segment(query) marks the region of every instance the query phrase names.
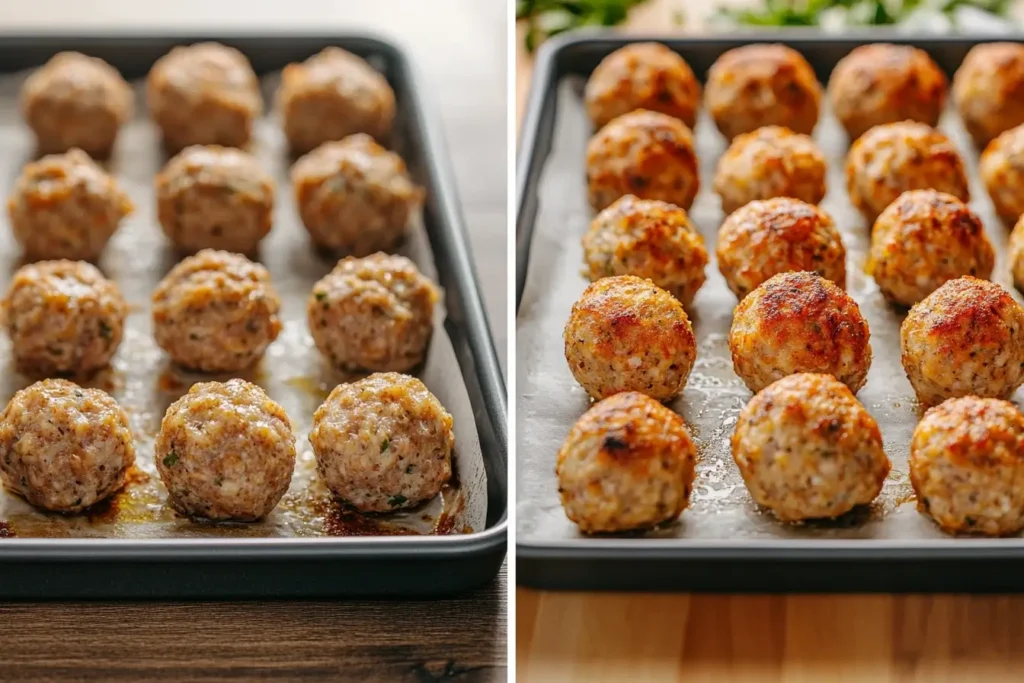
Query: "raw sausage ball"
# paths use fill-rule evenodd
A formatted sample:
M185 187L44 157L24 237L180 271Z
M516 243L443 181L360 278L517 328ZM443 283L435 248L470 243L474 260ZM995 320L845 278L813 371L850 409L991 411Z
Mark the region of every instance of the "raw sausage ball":
M590 285L574 305L564 330L565 356L572 374L590 396L598 400L622 391L639 391L659 400L669 400L682 391L696 359L696 342L690 321L681 303L670 294L647 280L632 276L614 276L601 279Z
M81 150L74 149L64 154L46 156L25 166L8 201L8 210L13 234L29 259L55 259L92 260L98 257L122 220L132 212L133 206L127 195L114 179Z
M811 134L818 120L821 91L821 87L811 66L797 51L780 44L752 44L726 51L709 69L705 92L706 105L721 133L730 140L740 134L750 132L767 125L785 126L798 133Z
M729 337L729 343L735 371L751 391L755 393L783 377L798 373L820 373L832 375L855 393L865 384L872 359L869 327L856 302L835 284L813 273L791 272L777 275L769 279L743 299L735 309Z
M357 134L340 141L326 143L299 159L292 168L291 173L295 201L302 220L314 243L324 249L347 252L355 256L364 256L393 247L405 235L409 222L419 209L424 198L424 191L412 182L401 157L383 148L366 135Z
M282 73L281 86L277 94L277 102L283 116L284 131L293 152L304 153L326 142L339 140L357 133L365 133L380 141L385 140L390 134L395 114L395 96L386 79L363 59L337 47L329 47L303 62L286 66Z
M633 275L650 280L673 295L688 308L705 280L705 269L708 257L703 238L689 220L685 211L677 206L655 200L641 200L632 195L626 195L598 214L582 239L587 274L592 282L604 277L616 275Z
M265 267L238 254L206 249L179 262L159 284L152 296L154 335L158 345L166 351L174 362L185 368L205 372L235 372L251 365L261 358L269 344L277 338L282 326L277 316L280 301Z
M937 125L945 103L948 81L944 73L925 51L912 46L878 43L857 47L837 63L829 81L828 92L832 108L852 141L874 126L908 120L917 121L933 126Z
M212 145L208 146L190 146L169 161L156 177L155 184L158 217L164 232L178 248L191 252L207 248L252 254L271 229L274 200L274 182L250 154L238 149Z
M966 274L986 279L991 275L995 257L993 246L986 235L981 220L969 207L954 196L933 190L912 190L904 193L884 210L874 224L867 271L875 280L885 298L891 302L908 307L922 300L947 281Z
M932 517L944 531L951 533L968 533L995 536L1013 534L1024 528L1024 489L1017 483L1024 480L1024 416L1013 404L1006 401L969 396L948 400L929 410L915 428L910 447L909 465L911 482L917 495L919 509Z
M289 417L280 405L270 399L260 387L239 379L224 382L198 383L167 409L154 445L154 455L159 476L167 489L169 502L174 509L187 516L212 520L245 522L258 520L271 512L289 487L295 463L295 442Z
M34 377L60 374L87 375L107 365L121 343L128 306L116 284L103 276L97 268L87 263L62 260L45 262L24 266L15 273L3 304L3 320L12 344L12 355L19 370Z
M632 194L640 198L666 201L688 210L692 204L700 185L698 164L692 132L682 121L667 115L645 110L637 110L612 120L593 136L587 144L586 168L590 204L596 210L604 209L622 196Z
M133 114L133 95L130 87L117 70L105 61L76 52L60 52L26 79L21 91L20 107L23 117L35 135L39 154L60 153L76 147L97 158L109 157L121 127Z
M918 189L931 189L949 194L967 203L970 197L964 164L954 145L943 133L923 123L906 121L876 126L868 131L854 142L849 151L846 163L847 188L851 201L870 222L905 191Z
M1024 122L1024 44L1006 42L978 44L969 51L953 79L953 97L965 126L977 145L981 148L1001 133Z
M254 122L262 113L263 103L258 80L248 59L236 49L212 41L185 46L178 46L155 62L147 78L147 97L150 114L162 133L165 146L173 152L191 145L221 145L233 147L245 147L251 139Z
M135 451L127 415L112 397L98 389L86 389L63 379L46 379L17 392L7 405L0 419L0 474L4 487L21 495L32 505L51 511L77 512L107 498L125 485L127 470L135 464Z
M372 374L359 382L338 385L315 413L309 438L317 461L318 472L335 497L363 512L385 512L415 506L436 496L452 474L451 457L455 442L452 417L421 381L413 377L392 373Z
M1009 238L1008 247L1008 257L1010 265L1011 274L1018 290L1024 292L1024 217L1015 224L1015 226Z
M721 199L722 210L728 214L755 200L779 197L791 197L817 205L826 194L826 162L824 156L809 136L795 133L781 126L767 126L736 137L718 162L714 179L714 189Z
M1024 309L1000 285L968 276L949 281L912 308L901 327L902 364L920 402L926 405L936 405L946 399L970 395L1008 399L1024 381Z
M818 207L795 199L781 197L762 201L754 201L730 214L720 227L717 243L718 266L731 290L741 299L775 274L797 271L815 272L845 290L846 284L846 251L840 234L830 216Z
M1005 131L989 143L980 157L979 166L979 173L997 213L1004 222L1012 225L1024 212L1024 197L1021 192L1024 187L1024 124Z
M878 424L846 386L827 374L797 374L780 379L756 395L741 411L732 439L732 454L754 501L770 509L778 519L788 522L810 519L838 517L859 505L871 503L880 492L891 465L883 449L883 443Z
M587 111L595 127L600 128L613 119L637 109L656 111L679 119L692 129L696 123L701 95L700 85L688 63L674 51L660 43L633 43L616 50L603 59L588 79L584 95Z
M688 505L694 479L696 449L682 418L650 397L638 392L623 392L602 400L591 407L576 423L558 452L556 467L561 502L567 516L585 533L617 532L650 528L676 519Z

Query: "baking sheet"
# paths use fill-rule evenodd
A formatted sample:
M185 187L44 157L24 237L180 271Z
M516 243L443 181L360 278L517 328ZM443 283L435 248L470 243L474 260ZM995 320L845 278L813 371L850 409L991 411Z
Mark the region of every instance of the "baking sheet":
M151 336L150 296L159 281L180 258L163 235L156 218L153 178L167 158L161 148L158 133L146 118L142 82L135 82L136 116L122 129L113 158L105 164L130 196L136 208L111 239L97 265L120 286L130 306L124 338L111 366L82 384L108 390L128 412L135 441L137 470L124 490L80 515L64 515L37 511L16 495L0 490L0 536L35 537L177 538L206 536L279 537L467 533L484 530L487 501L486 474L472 407L450 338L445 331L443 302L435 311L435 331L424 367L414 371L453 416L456 444L453 459L455 477L438 498L412 511L365 517L334 504L315 472L315 460L307 438L314 411L336 384L350 379L323 365L306 327L306 299L314 283L332 269L337 259L317 252L310 243L293 204L288 174L291 162L280 124L273 113L257 121L252 151L277 183L273 229L258 253L282 299L282 331L261 362L240 374L210 376L185 373L173 366ZM287 412L293 424L297 457L293 482L278 507L263 521L251 524L197 524L176 514L166 503L166 490L157 476L152 446L165 410L195 382L228 379L234 375L261 385ZM0 185L9 193L24 163L34 156L34 140L16 110L19 89L27 73L0 76ZM418 217L399 253L413 259L428 278L437 279L427 235ZM10 358L10 343L5 335L0 342L0 398L3 402L33 381L16 373ZM0 267L4 290L21 261L4 212L0 219ZM269 108L279 81L279 72L261 77L261 89ZM403 150L402 118L400 101L393 148Z
M834 217L849 254L847 292L857 300L870 326L874 358L867 384L857 396L879 423L893 468L877 501L835 520L785 525L751 501L732 458L729 442L739 411L752 395L733 371L727 340L736 301L717 268L714 252L718 227L724 218L718 198L711 189L715 165L727 145L704 110L694 131L701 170L701 190L689 214L705 239L711 260L707 268L707 281L696 298L692 319L698 343L698 357L684 393L669 405L685 418L700 452L691 505L677 522L633 537L724 541L814 539L931 539L946 538L926 516L918 513L907 473L908 445L920 411L900 361L899 330L904 314L888 306L864 268L870 238L868 225L848 201L843 173L847 138L823 99L823 113L813 136L828 160L828 192L821 206ZM581 239L594 215L587 202L584 162L585 146L593 130L581 103L585 78L574 74L559 81L552 147L539 182L538 207L526 279L517 319L518 396L517 411L517 541L524 544L556 544L582 536L564 514L558 499L554 469L556 453L571 426L592 403L570 373L564 358L562 331L572 305L589 283L582 273ZM980 215L997 250L994 279L1022 300L1012 285L1005 254L1008 231L997 219L977 174L978 154L950 104L939 125L961 151L970 173L971 207Z

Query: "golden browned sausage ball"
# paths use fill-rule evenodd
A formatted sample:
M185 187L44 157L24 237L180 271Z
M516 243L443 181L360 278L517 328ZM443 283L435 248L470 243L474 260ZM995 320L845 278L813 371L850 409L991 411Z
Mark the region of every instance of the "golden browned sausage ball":
M970 197L964 162L953 144L943 133L923 123L905 121L877 126L868 131L854 142L847 156L846 169L847 188L851 201L870 222L905 191L919 189L932 189L952 195L967 203Z
M979 173L997 213L1004 222L1012 226L1024 212L1024 124L1010 129L1002 133L988 144L980 158L979 165Z
M639 391L659 400L669 400L682 391L696 359L696 342L690 322L681 302L649 281L633 276L614 276L601 279L589 286L573 307L564 331L565 355L572 374L593 399L600 399L622 391Z
M949 398L971 395L1008 399L1024 381L1024 309L998 284L967 276L948 282L912 308L901 327L902 364L920 402L926 405L935 405Z
M576 423L558 452L556 466L560 498L567 516L585 533L617 532L650 528L676 519L687 506L693 485L696 449L682 418L647 395L637 392L623 392L602 400L591 407Z
M677 206L655 200L641 200L632 195L626 195L598 214L582 239L587 274L592 282L604 277L616 275L633 275L650 280L673 295L688 308L704 281L708 256L703 239L689 220L685 211Z
M852 141L874 126L908 120L918 121L933 126L937 125L945 103L948 81L947 77L926 52L913 46L878 43L857 47L837 63L830 78L828 92L833 110Z
M1018 43L998 42L977 45L970 50L954 76L952 89L954 100L966 128L978 146L982 147L1001 133L1024 122L1024 45Z
M818 120L821 91L821 87L813 70L804 57L794 50L781 44L753 44L729 50L717 59L710 69L705 89L705 103L720 132L728 139L767 125L785 126L798 133L811 134Z
M824 156L809 136L795 133L781 126L767 126L736 137L718 162L714 179L714 189L721 199L722 209L728 215L751 201L779 197L790 197L814 204L820 203L826 192L826 162Z
M753 201L730 214L720 227L717 243L718 266L731 290L741 299L774 275L795 271L813 272L833 282L843 290L846 286L846 251L840 234L830 216L818 207L795 199L781 197L762 201Z
M700 85L689 65L683 58L662 43L633 43L616 50L603 59L593 72L586 85L584 97L588 114L596 127L600 128L613 119L636 109L645 109L666 114L679 119L692 129L695 125L701 97Z
M748 490L755 502L770 509L778 519L786 522L820 518L833 518L873 501L880 492L891 465L883 449L883 441L877 423L845 385L826 374L796 374L780 379L757 394L741 411L732 439L732 453Z
M592 137L587 145L586 168L590 204L596 210L603 209L624 195L632 194L640 198L666 201L688 210L692 204L700 185L698 164L692 132L683 122L667 115L645 110L637 110L612 120Z
M918 498L918 508L933 518L944 531L995 536L1013 534L1024 528L1024 488L1018 483L1024 480L1024 416L1013 404L1006 401L969 396L951 399L929 410L914 430L909 457L910 478Z
M1024 217L1021 218L1015 226L1009 238L1008 247L1008 258L1012 277L1016 286L1019 291L1024 292Z
M913 190L904 193L884 210L874 224L867 271L875 280L885 298L891 302L908 307L919 302L947 281L965 275L987 279L991 275L995 257L993 246L986 235L981 220L969 207L954 196L933 190Z

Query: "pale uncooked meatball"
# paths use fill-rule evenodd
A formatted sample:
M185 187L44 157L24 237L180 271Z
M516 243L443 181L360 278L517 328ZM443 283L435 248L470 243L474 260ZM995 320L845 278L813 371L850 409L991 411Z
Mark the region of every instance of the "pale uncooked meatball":
M178 263L159 284L152 296L154 335L158 345L166 351L174 362L185 368L205 372L234 372L250 366L262 357L266 349L278 336L281 326L277 314L280 308L280 301L265 267L238 254L206 249Z
M600 128L613 119L637 109L645 109L669 115L679 119L692 129L696 123L701 96L700 85L688 63L674 51L660 43L647 42L631 44L614 51L602 60L587 81L584 98L588 114L595 127Z
M103 276L98 269L88 263L68 261L48 261L22 267L15 273L3 303L3 323L11 340L13 357L19 370L34 377L62 374L85 376L107 365L121 343L128 306L117 285Z
M692 489L697 451L682 418L650 397L638 392L623 392L602 400L590 408L576 423L558 452L556 466L561 502L567 516L585 533L618 532L650 528L676 519L687 506Z
M741 299L770 278L780 273L806 271L813 272L833 282L843 290L846 286L846 251L840 234L831 217L820 208L796 199L777 198L763 201L753 201L729 215L720 227L717 243L718 266L731 290Z
M291 170L294 198L302 221L314 243L324 249L361 256L392 248L404 237L411 219L421 207L425 192L413 183L400 156L383 148L366 135L356 134L341 141L325 143L298 160Z
M933 126L937 125L945 103L949 79L924 50L908 45L878 43L857 47L837 63L830 77L828 92L832 109L852 140L857 138L874 126L908 120L917 121Z
M909 307L922 300L947 281L965 275L987 279L991 275L995 257L993 246L986 235L981 220L969 207L954 196L933 190L912 190L904 193L884 210L874 224L867 272L872 275L886 299L897 304Z
M28 259L59 259L92 260L97 258L123 219L132 212L133 206L127 195L114 179L81 150L73 149L65 154L49 155L25 165L8 201L8 211L13 234Z
M337 47L329 47L301 63L291 64L283 69L281 86L277 94L277 104L282 113L284 131L293 152L304 153L326 142L339 140L357 133L365 133L380 141L386 140L390 134L395 114L395 95L385 78L363 59Z
M386 512L415 506L435 497L452 476L451 456L455 443L452 417L421 381L413 377L392 373L380 373L357 382L337 386L315 413L309 437L316 459L319 474L335 497L363 512Z
M752 44L729 50L719 57L709 70L705 91L705 103L720 132L729 140L740 134L753 131L763 126L774 125L785 126L798 133L811 134L818 120L821 92L821 87L812 68L803 56L789 47L779 44Z
M167 409L154 445L154 455L158 473L168 492L169 503L177 511L190 517L212 520L246 522L261 519L271 512L289 487L295 464L295 442L289 417L281 406L269 398L260 387L239 379L224 382L198 383Z
M880 492L891 465L883 449L882 437L877 423L845 384L826 374L796 374L780 379L756 395L741 411L732 439L732 453L748 490L755 502L770 509L778 519L787 522L841 516L856 506L870 504Z
M1019 291L1024 292L1024 216L1015 226L1009 238L1008 247L1008 258L1012 277L1016 286Z
M980 157L979 166L979 173L997 213L1004 222L1013 225L1024 212L1024 124L1005 131L989 143Z
M574 305L564 330L565 356L572 374L590 396L598 400L622 391L639 391L659 400L669 400L682 391L696 359L696 342L690 321L681 303L670 294L650 281L633 276L614 276L601 279L590 285Z
M856 302L835 284L813 273L792 271L771 277L741 301L734 311L729 341L735 372L754 393L785 376L800 373L819 373L832 375L855 393L865 385L872 358L869 327Z
M133 114L133 95L130 87L117 70L105 61L76 52L60 52L25 80L20 97L21 112L36 138L38 152L43 154L64 152L77 147L95 158L105 158L110 155L121 127Z
M982 147L1001 133L1024 122L1024 45L1013 42L998 42L977 44L968 53L954 76L953 85L953 97L965 126L978 146Z
M909 465L911 482L917 495L919 509L933 518L944 531L995 536L1013 534L1024 528L1024 488L1018 484L1024 480L1024 416L1013 404L1006 401L970 396L948 400L929 410L915 428L910 447Z
M953 143L941 132L923 123L905 121L877 126L871 129L854 142L850 149L846 163L847 188L851 201L870 222L905 191L918 189L932 189L952 195L966 203L970 198L964 163Z
M18 391L9 402L0 418L0 478L5 488L21 495L34 506L48 510L67 513L78 512L109 497L124 486L127 472L135 463L135 451L127 415L113 398L99 389L86 389L63 379L47 379Z
M721 199L722 210L728 214L755 200L789 197L816 205L825 197L827 165L824 156L809 136L795 133L781 126L767 126L736 137L718 162L714 179L714 189Z
M593 283L603 277L618 275L632 275L652 280L655 284L673 295L688 308L705 280L705 269L708 257L703 238L689 220L685 210L671 204L655 200L642 200L627 194L599 213L582 239L587 274Z
M271 230L275 190L273 180L252 155L238 149L212 145L208 146L190 146L171 159L156 177L155 184L158 217L164 232L178 248L188 252L194 252L206 248L249 254L255 253L260 242Z
M150 114L162 133L165 146L173 152L191 145L221 145L233 147L245 147L251 139L254 122L262 113L263 103L258 80L248 59L236 49L212 41L185 46L177 46L155 63L147 78L147 97Z
M590 205L596 210L604 209L622 196L632 194L640 198L659 200L674 204L688 210L692 204L700 185L698 164L692 132L682 121L661 113L643 110L638 110L613 119L592 137L587 145L586 170Z
M949 281L912 308L901 326L902 364L920 402L926 405L936 405L946 399L970 395L1008 399L1024 381L1024 309L1000 285L968 276Z

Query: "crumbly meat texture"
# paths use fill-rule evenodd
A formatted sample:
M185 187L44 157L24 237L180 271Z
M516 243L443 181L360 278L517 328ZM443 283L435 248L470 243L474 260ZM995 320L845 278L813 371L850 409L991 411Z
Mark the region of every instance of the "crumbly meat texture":
M1010 267L1010 271L1017 289L1024 294L1024 216L1018 221L1010 235L1008 245L1008 258Z
M1021 191L1024 186L1024 124L1003 132L986 146L979 160L979 173L998 215L1008 225L1013 225L1024 212L1024 196Z
M990 141L1003 132L1024 123L1024 44L1007 42L977 44L968 53L954 76L952 89L953 97L965 127L979 147L983 147Z

